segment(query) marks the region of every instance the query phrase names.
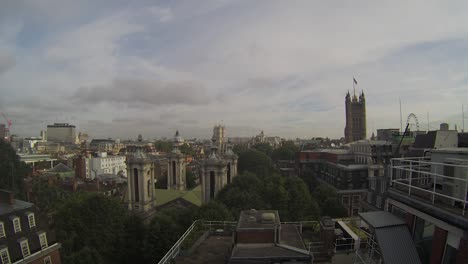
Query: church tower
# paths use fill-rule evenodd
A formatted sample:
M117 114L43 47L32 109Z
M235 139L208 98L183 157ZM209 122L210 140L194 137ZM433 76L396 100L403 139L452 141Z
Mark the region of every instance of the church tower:
M216 194L227 184L227 164L225 160L219 155L218 150L218 145L214 139L211 146L211 153L205 159L202 163L201 170L202 197L202 202L207 203L215 198ZM237 171L237 169L234 170Z
M238 156L233 152L231 143L228 140L227 149L223 157L227 164L226 165L226 184L230 184L235 176L237 176L237 168Z
M154 166L152 160L146 156L142 147L143 146L136 146L136 151L127 158L127 172L128 178L127 182L128 188L128 209L143 214L148 213L156 206L154 178Z
M352 98L348 90L345 99L346 122L345 133L345 139L346 143L348 143L364 139L366 139L366 113L365 98L363 90L358 98L355 93Z
M179 134L179 131L176 131L173 142L173 150L169 153L168 158L168 171L167 188L175 190L186 190L186 159L185 155L181 153L179 148L184 142L182 138Z

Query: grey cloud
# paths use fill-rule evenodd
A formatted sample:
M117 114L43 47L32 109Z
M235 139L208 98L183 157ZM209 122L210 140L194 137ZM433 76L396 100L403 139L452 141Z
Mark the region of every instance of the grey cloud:
M12 56L5 54L1 54L0 52L0 74L1 74L7 71L15 66L16 62L15 58Z
M156 106L161 105L183 104L188 105L198 105L208 103L210 99L206 92L205 88L196 83L188 81L176 81L170 82L166 81L154 80L122 79L118 79L108 86L84 87L79 88L73 97L74 100L86 104L95 104L103 102L128 104L128 106L134 107L140 104L152 105Z

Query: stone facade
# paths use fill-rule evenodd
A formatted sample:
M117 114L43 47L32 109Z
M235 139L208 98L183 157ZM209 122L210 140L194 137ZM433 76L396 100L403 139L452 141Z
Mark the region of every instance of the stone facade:
M358 99L355 93L352 98L348 92L345 98L346 120L345 135L345 139L346 143L348 143L364 139L366 139L366 114L365 97L362 91Z

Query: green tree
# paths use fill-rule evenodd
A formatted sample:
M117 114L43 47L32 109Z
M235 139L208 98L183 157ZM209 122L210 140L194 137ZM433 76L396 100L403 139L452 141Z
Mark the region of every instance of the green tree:
M80 251L74 252L68 256L64 256L64 263L76 264L80 264L97 263L97 264L106 263L102 258L100 254L96 249L92 249L88 247L84 247L79 250Z
M23 191L23 186L24 178L33 171L30 166L20 161L19 157L9 143L6 142L2 139L0 139L0 175L2 175L0 178L0 189L6 189L14 191L22 197Z
M321 215L325 216L329 216L334 218L347 216L347 211L345 207L341 204L340 198L335 188L327 184L321 184L314 190L313 194L321 210Z
M123 264L126 263L147 263L151 262L145 259L146 256L143 251L145 244L147 229L143 222L143 220L137 215L132 214L125 220L123 232L118 245L118 249L117 254L119 254L118 262Z
M55 210L65 199L71 195L71 192L64 191L64 190L55 186L49 186L48 182L43 180L39 178L36 178L31 181L32 187L32 198L36 206L43 212L47 213Z
M185 143L180 146L180 150L183 154L192 156L195 155L195 149L194 151L193 147L186 143Z
M149 260L157 260L161 259L176 241L185 230L171 217L165 214L157 214L151 221L148 227L144 250L145 258Z
M284 160L293 160L295 159L295 155L299 150L299 148L295 145L293 141L284 141L281 146L273 151L271 155L271 157L273 161Z
M319 214L318 208L313 204L312 198L310 194L306 185L299 177L294 176L292 177L287 177L285 184L288 194L288 208L290 220L296 221L300 220L304 220L317 219Z
M232 211L234 217L237 218L241 210L245 210L255 208L263 208L264 204L262 196L263 183L257 176L251 173L244 173L233 178L232 183L223 188L218 194L216 200L224 204L228 208Z
M213 201L212 201L207 204L202 205L197 211L196 214L196 219L199 219L213 221L232 221L233 217L231 213L227 207L223 204L219 202Z
M65 259L74 257L75 252L79 252L87 247L98 252L104 263L112 263L116 262L116 244L118 243L120 236L124 231L124 221L126 217L126 212L117 199L94 193L77 193L72 196L63 203L59 208L54 218L58 240L63 242L63 254Z
M261 177L268 175L273 171L271 159L264 153L254 149L250 149L243 152L239 155L238 162L238 169L239 173L242 173L248 171L253 173Z
M233 148L233 152L237 154L238 155L245 151L247 151L249 149L247 144L235 144Z
M163 140L156 140L155 143L155 147L158 151L163 152L168 152L172 150L172 142Z
M301 178L306 184L307 185L310 192L313 193L316 187L320 186L318 185L320 184L315 176L315 174L312 169L308 168L305 168L300 176Z
M253 148L261 152L262 152L268 156L272 156L271 155L273 151L273 150L272 146L268 143L258 143L252 146L252 148Z
M190 169L187 169L186 174L186 179L187 187L189 190L194 188L195 186L196 188L196 182L197 178L198 178L196 173Z

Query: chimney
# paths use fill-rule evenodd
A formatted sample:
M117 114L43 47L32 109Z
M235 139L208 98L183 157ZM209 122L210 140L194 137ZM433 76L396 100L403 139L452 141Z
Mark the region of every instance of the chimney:
M448 131L449 129L449 125L446 123L441 123L440 126L440 131Z
M0 190L0 202L3 203L9 203L7 204L11 205L15 204L14 193L12 191L4 190Z
M73 192L76 192L77 188L77 184L76 177L73 177L72 188L73 188Z

